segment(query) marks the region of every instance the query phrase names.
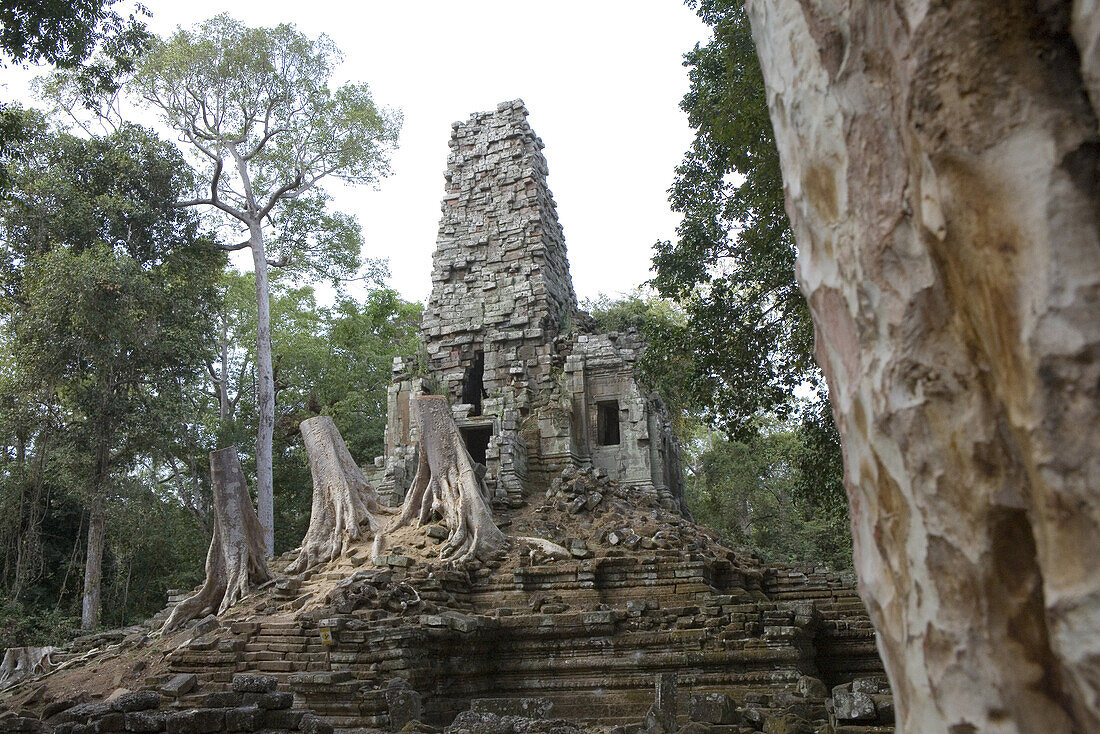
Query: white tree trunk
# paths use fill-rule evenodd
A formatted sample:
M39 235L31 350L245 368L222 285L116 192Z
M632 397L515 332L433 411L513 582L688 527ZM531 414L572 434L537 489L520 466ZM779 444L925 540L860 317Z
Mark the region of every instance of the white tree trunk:
M395 529L416 521L418 527L428 522L433 514L439 514L451 533L440 554L457 562L475 558L488 561L505 545L505 538L493 519L484 482L475 474L474 465L451 414L446 398L437 394L416 397L411 403L420 431L418 446L419 464L399 516L391 526Z
M206 576L203 586L193 595L181 601L173 610L163 628L164 633L170 632L196 617L212 613L220 614L240 600L252 586L269 581L270 575L264 557L262 528L249 496L236 447L210 452L211 479L213 494L214 530L205 565Z
M257 491L258 514L263 530L263 539L266 556L274 556L274 513L272 451L275 407L269 301L268 265L262 230L259 223L254 223L250 228L256 283L257 315L257 338L256 361L258 421L256 451Z
M843 443L858 575L895 693L900 732L1030 732L1054 734L1100 730L1100 209L1096 115L1086 99L1077 50L1068 32L1069 3L1005 0L812 2L808 0L750 0L749 9L782 163L787 203L799 248L799 278L816 323L818 360L826 374ZM1073 31L1082 43L1098 19L1078 2Z
M45 647L19 647L6 649L0 667L0 689L13 685L25 679L47 673L53 666L51 655L56 652L56 648L49 646Z
M102 578L102 562L106 530L106 515L105 498L96 495L92 500L89 516L82 603L81 629L92 630L98 625L100 609Z
M379 536L384 528L383 515L393 514L393 510L382 504L377 494L354 461L332 419L327 416L318 416L301 422L300 429L309 461L313 483L313 497L310 522L297 559L286 569L289 574L298 573L319 563L328 562L340 556L350 544L366 534Z
M220 364L218 388L220 426L224 429L228 423L229 413L229 400L228 391L229 369L228 315L223 313L221 317L221 331L219 343L219 358Z

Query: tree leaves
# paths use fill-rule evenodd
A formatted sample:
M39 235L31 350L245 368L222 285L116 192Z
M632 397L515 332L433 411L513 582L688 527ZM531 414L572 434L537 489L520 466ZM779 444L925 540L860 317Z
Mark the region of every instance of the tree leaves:
M761 414L787 415L793 411L792 392L802 384L816 385L822 379L812 360L812 328L807 307L794 278L795 247L785 212L779 162L767 109L763 83L741 1L733 0L689 2L715 31L711 42L686 54L691 88L681 104L696 131L696 139L678 169L669 199L674 210L684 214L676 242L658 242L653 262L656 273L653 283L660 295L680 300L688 324L673 336L677 349L693 355L694 372L693 397L712 423L743 439L754 434Z
M143 59L133 86L145 103L161 112L165 122L181 135L204 182L193 203L207 203L244 224L255 221L275 226L274 238L311 237L315 242L334 241L338 250L346 250L346 216L324 214L328 198L314 189L328 176L356 183L371 183L388 174L389 156L396 144L401 114L376 106L366 84L346 84L333 91L327 84L341 55L329 37L309 38L287 23L273 28L249 28L224 13L190 30L181 29L164 41L158 42ZM307 210L314 215L308 220L301 215Z

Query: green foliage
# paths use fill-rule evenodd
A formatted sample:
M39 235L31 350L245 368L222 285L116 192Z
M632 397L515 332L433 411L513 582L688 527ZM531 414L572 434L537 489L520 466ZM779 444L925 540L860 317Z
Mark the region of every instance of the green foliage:
M753 547L769 560L808 563L824 562L837 569L851 566L851 542L838 439L827 400L797 401L799 420L781 423L773 416L757 416L755 431L743 439L732 439L713 428L707 417L712 407L703 402L695 386L695 354L683 351L681 336L690 327L687 314L673 301L641 291L616 301L605 297L585 303L599 332L637 330L649 343L638 364L643 382L657 390L670 406L675 428L685 452L686 472L685 495L695 519L724 533L733 542Z
M0 203L0 564L0 613L4 644L56 643L72 634L78 617L88 517L96 500L107 502L107 542L103 565L103 624L122 626L160 609L167 588L189 588L199 581L210 536L208 451L236 443L255 487L255 458L248 437L255 434L256 286L255 276L224 271L224 255L179 200L201 186L175 147L134 126L124 126L114 135L84 139L54 132L38 113L19 111L23 155L5 158L14 179L10 198ZM363 299L353 299L340 292L332 307L319 306L312 291L283 276L272 284L272 327L278 396L275 463L280 551L298 544L308 522L312 483L296 427L302 419L323 412L333 416L356 459L366 467L380 453L392 357L416 352L420 307L374 285ZM360 267L358 227L352 218L329 211L324 193L312 188L268 212L276 235L272 256L291 261L290 276L343 276ZM375 285L386 273L381 263L371 262L364 279Z
M694 373L694 354L676 349L677 337L687 326L687 318L683 309L673 300L660 297L645 289L640 289L620 299L611 299L603 295L597 299L583 303L584 309L592 315L597 331L603 333L636 330L645 340L648 346L638 362L639 377L646 386L658 392L669 407L678 428L683 428L683 421L689 416L694 416L701 407L696 401L697 394L691 381Z
M153 612L164 607L167 589L186 589L195 587L203 578L205 558L212 529L205 520L164 489L163 478L137 472L130 473L119 485L117 500L111 506L108 519L109 563L104 575L106 580L103 621L106 626L124 626L146 618Z
M11 599L0 594L0 649L11 647L57 645L76 636L80 630L80 616L71 616L60 610L40 607L28 607L17 600Z
M19 65L46 63L67 70L73 88L86 100L94 95L112 94L119 89L119 80L134 69L135 60L149 45L151 37L139 17L149 14L141 4L126 18L111 8L117 0L7 0L0 4L0 69L4 66L3 57ZM0 196L9 186L7 167L10 161L21 157L26 131L21 122L20 108L0 101Z
M332 416L356 462L368 468L383 449L387 393L394 357L414 354L419 347L418 329L421 306L403 301L396 292L386 288L373 288L360 300L339 293L333 306L319 306L313 289L277 281L271 296L272 330L277 409L274 449L276 544L278 552L297 546L308 524L313 485L298 433L299 422L318 413ZM254 470L254 458L247 438L255 429L255 413L238 408L254 400L255 311L250 302L255 288L254 276L230 271L222 277L222 311L215 319L226 324L230 384L227 392L232 405L227 423L218 429L216 393L205 396L209 429L219 434L219 445L238 444L246 471ZM211 363L211 372L219 375L221 366Z
M327 36L310 38L286 23L273 28L250 28L226 15L219 15L189 31L181 29L143 56L133 88L187 144L202 184L193 203L207 205L211 214L251 226L267 227L265 238L268 257L300 278L345 277L358 270L362 241L358 224L351 215L329 211L329 197L316 187L328 176L352 183L371 183L388 174L388 156L396 144L401 119L399 113L377 107L366 84L346 84L334 90L327 85L342 55Z
M125 561L127 572L121 618L126 618L133 565L172 560L173 553L156 551L157 536L134 534L134 525L119 524L119 514L136 514L134 477L143 470L153 474L144 492L156 489L155 474L167 455L163 448L181 416L188 413L186 390L194 384L207 350L217 277L225 259L200 232L195 217L174 206L191 177L174 147L131 125L108 137L85 139L53 132L37 124L30 155L12 168L12 193L0 210L0 231L4 245L0 276L4 288L0 304L5 370L0 386L0 441L3 445L0 502L13 511L13 521L0 524L0 543L5 549L3 588L12 599L40 608L50 605L63 616L72 611L80 581L81 532L89 507L106 506L110 526L106 571L118 573ZM152 515L139 517L139 525L153 533L159 528ZM157 495L145 504L147 513L170 498ZM161 593L156 584L143 584L136 595ZM180 563L178 567L194 574L194 563Z
M838 507L831 499L840 486L821 492L823 477L817 474L817 447L802 427L785 428L775 425L745 441L730 441L712 433L703 437L686 484L685 495L697 521L719 530L733 542L753 547L767 560L779 562L824 563L835 569L851 567L851 538L845 506ZM826 481L839 481L839 477L831 476Z
M413 353L418 345L419 305L406 303L391 289L374 289L361 301L342 296L330 308L316 308L310 292L298 296L311 307L302 310L305 316L296 322L286 319L274 319L273 348L276 359L276 384L278 391L275 463L277 548L281 550L297 547L308 525L313 485L297 429L299 422L318 413L332 416L354 459L363 467L372 467L374 457L383 453L387 393L394 357Z
M697 516L775 559L814 561L823 559L840 566L850 565L850 544L839 439L831 418L824 382L812 359L814 327L795 278L795 245L786 214L779 158L768 113L764 85L742 0L685 0L714 31L711 40L685 55L691 87L681 104L697 134L677 172L669 197L673 210L684 215L675 242L658 242L653 262L656 275L652 283L659 295L676 303L678 318L660 328L649 327L646 369L666 373L663 392L672 395L671 406L690 415L679 422L682 441L697 458L686 492Z
M661 242L656 245L654 285L661 295L681 302L688 326L672 335L671 348L693 356L692 392L711 423L740 438L751 437L763 415L788 416L797 405L790 397L799 385L821 381L812 359L813 324L794 277L795 247L786 215L778 155L767 111L764 87L741 0L690 0L704 21L714 29L711 42L686 54L691 87L681 104L697 136L678 170L669 196L673 210L684 214L676 242Z

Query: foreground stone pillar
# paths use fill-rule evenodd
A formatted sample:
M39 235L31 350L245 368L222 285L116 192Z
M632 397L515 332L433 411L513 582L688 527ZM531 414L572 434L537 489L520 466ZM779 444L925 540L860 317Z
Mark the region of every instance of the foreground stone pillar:
M818 360L826 373L843 442L857 569L895 693L900 730L907 732L1100 732L1100 259L1097 118L1082 78L1096 91L1096 4L1002 0L813 2L809 0L749 0L749 10L783 167L787 204L799 249L799 279L816 323Z

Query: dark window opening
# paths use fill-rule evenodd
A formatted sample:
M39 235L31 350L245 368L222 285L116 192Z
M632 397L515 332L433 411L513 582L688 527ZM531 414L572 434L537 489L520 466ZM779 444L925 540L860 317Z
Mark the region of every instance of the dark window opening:
M492 434L492 428L488 426L483 427L474 427L461 429L461 433L467 449L474 461L483 465L487 464L486 455Z
M482 414L482 399L484 395L484 352L479 350L475 352L473 365L467 369L463 385L462 402L474 406L471 415L478 416Z
M602 401L597 403L597 444L603 446L620 444L619 409L618 403L615 399L610 401Z

